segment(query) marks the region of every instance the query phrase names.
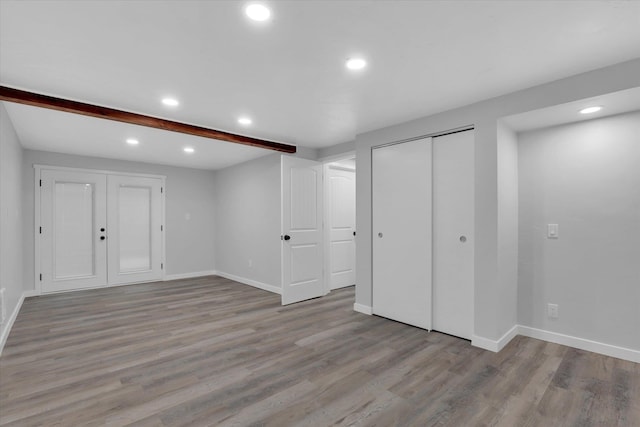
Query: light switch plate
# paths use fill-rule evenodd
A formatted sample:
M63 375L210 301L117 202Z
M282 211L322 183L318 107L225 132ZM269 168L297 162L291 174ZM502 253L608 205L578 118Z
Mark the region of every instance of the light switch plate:
M547 237L551 239L557 239L559 236L558 224L548 224L548 230Z

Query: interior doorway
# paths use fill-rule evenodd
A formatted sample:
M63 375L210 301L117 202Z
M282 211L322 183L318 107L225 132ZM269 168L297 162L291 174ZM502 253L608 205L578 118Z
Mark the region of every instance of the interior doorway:
M356 280L355 265L356 223L356 165L354 155L346 158L333 161L324 165L325 195L325 285L327 293L332 290L355 285Z

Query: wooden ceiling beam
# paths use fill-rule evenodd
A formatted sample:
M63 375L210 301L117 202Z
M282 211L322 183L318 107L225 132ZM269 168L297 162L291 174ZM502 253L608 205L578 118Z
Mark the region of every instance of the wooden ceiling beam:
M192 135L239 144L252 146L287 153L296 153L296 146L254 138L222 131L169 120L115 109L76 101L59 98L21 90L0 85L0 100L56 110L93 117L160 129L175 132Z

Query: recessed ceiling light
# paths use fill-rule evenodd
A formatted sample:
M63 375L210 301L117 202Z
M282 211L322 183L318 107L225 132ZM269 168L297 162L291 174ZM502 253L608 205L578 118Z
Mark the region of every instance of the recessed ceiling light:
M135 145L139 144L139 141L136 139L132 138L128 138L127 140L126 138L126 143L131 145Z
M593 107L588 107L581 110L580 111L581 114L589 114L597 112L601 110L603 108L600 106L591 106Z
M163 104L169 106L177 106L179 105L179 101L174 98L172 98L166 97L168 98L163 98L162 101Z
M190 147L185 147L183 150L184 152L189 153L194 153L194 148Z
M241 117L237 120L239 124L247 126L252 124L252 120L250 118L246 117Z
M346 67L351 70L359 70L364 68L367 64L365 60L361 58L349 58L346 63Z
M259 3L253 3L246 6L245 11L246 15L251 19L255 21L265 21L269 19L271 15L271 10L264 5Z

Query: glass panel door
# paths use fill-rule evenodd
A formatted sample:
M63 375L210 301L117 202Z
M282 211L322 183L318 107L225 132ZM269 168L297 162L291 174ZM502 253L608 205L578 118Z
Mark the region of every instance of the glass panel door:
M120 284L136 282L158 280L162 278L161 261L162 252L161 179L130 176L108 175L108 218L109 284Z

